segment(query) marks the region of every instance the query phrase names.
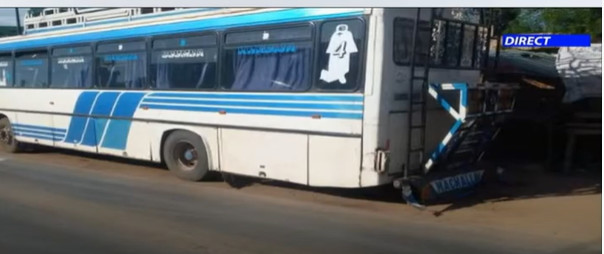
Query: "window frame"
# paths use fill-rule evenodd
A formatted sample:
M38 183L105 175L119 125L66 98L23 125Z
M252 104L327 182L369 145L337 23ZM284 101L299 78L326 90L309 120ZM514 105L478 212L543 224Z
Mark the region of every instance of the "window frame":
M51 77L51 72L50 68L51 58L50 59L51 52L49 48L29 48L29 49L17 51L13 51L13 73L14 77L13 84L12 88L27 89L43 89L48 88L50 83ZM47 83L45 86L37 87L18 87L16 86L17 82L16 76L17 70L17 62L18 58L17 55L24 54L42 53L43 51L46 55L45 59L47 60Z
M78 43L76 44L71 44L54 46L49 48L49 52L50 52L49 56L50 60L49 69L50 81L47 88L52 89L76 90L98 89L96 83L96 58L95 51L96 53L95 47L96 47L95 43ZM55 57L53 53L55 49L61 49L73 47L86 47L90 47L91 51L89 55L77 55L80 56L91 56L91 86L89 87L85 87L81 88L77 87L51 87L52 79L53 78L52 67L53 61Z
M154 36L148 38L147 53L148 53L147 74L147 78L148 82L147 89L161 91L217 91L220 86L221 88L221 71L222 59L221 50L222 52L221 36L220 32L216 30L203 30L205 31L180 33L172 34L165 34ZM216 78L215 83L212 88L193 89L179 88L159 88L157 87L154 79L152 79L151 75L153 59L153 52L157 51L173 49L177 49L176 47L172 47L153 50L153 44L156 40L177 37L185 37L204 36L206 35L214 35L215 43L214 47L217 49L217 57L215 74ZM181 49L210 47L208 46L186 46Z
M150 45L150 37L133 37L135 38L130 38L111 40L100 40L93 43L93 57L94 61L93 66L93 85L90 89L105 90L132 90L136 91L145 90L149 90L149 84L150 82L149 77L150 63L149 65L150 51L149 49ZM98 72L99 65L97 61L100 55L112 54L114 53L142 53L145 58L145 69L146 73L145 82L144 86L137 88L114 88L101 86L98 81ZM97 48L101 45L105 44L120 43L120 42L124 43L133 42L140 42L145 45L145 49L141 50L133 50L115 51L111 51L99 53Z
M226 29L222 31L219 38L220 46L219 57L222 61L218 69L219 81L215 91L242 93L306 93L314 90L315 84L314 76L317 59L316 55L317 37L317 30L318 32L316 21L303 21L299 22L292 22L255 26L243 26ZM224 87L225 83L224 82L223 75L225 75L223 66L226 61L226 51L230 49L235 49L241 46L264 45L288 43L303 43L307 42L310 43L312 52L310 61L312 66L309 75L312 75L308 85L306 89L293 91L283 90L232 90ZM285 28L295 26L303 26L308 25L311 29L310 39L281 40L252 43L238 43L226 44L226 38L229 33L256 31L258 31Z

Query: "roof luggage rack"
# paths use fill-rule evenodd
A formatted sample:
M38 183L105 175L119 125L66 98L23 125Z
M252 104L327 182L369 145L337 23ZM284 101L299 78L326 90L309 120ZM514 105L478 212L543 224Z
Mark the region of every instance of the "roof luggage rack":
M105 24L109 21L131 21L144 16L154 17L161 13L167 13L175 15L187 13L193 11L202 11L210 9L214 10L215 8L46 8L38 13L29 13L25 16L24 23L24 34L29 34L56 30L58 28L77 28L86 27L92 25Z

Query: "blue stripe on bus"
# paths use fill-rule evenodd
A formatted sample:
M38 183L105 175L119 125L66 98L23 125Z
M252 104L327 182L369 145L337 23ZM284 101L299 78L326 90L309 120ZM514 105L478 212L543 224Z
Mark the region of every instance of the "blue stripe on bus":
M262 107L285 108L308 109L321 109L344 110L362 110L363 105L346 104L336 104L314 103L288 103L274 102L252 101L202 101L198 100L176 99L161 99L147 98L143 100L143 103L165 103L174 105L191 104L203 104L207 105L228 106Z
M220 99L238 99L261 100L282 100L305 101L335 101L358 102L363 102L363 95L331 95L327 94L323 95L307 95L301 94L297 95L285 94L256 94L250 93L246 94L226 93L179 93L159 92L148 94L148 98L155 97L164 97L187 98L197 98Z
M67 131L64 129L56 128L41 126L25 124L21 124L15 123L11 125L16 129L17 128L26 128L33 129L41 131L46 131L53 132L64 133Z
M54 138L51 136L46 136L30 134L23 133L17 132L15 132L15 135L18 136L30 138L34 138L38 139L54 141L60 141L63 139L58 138Z
M111 119L109 121L103 142L101 146L105 148L120 149L122 150L126 148L129 133L132 121L130 120L123 120ZM132 118L137 108L145 93L134 92L132 93L126 93L121 96L115 105L115 109L112 115L114 117Z
M328 112L304 111L284 111L280 110L258 109L224 109L228 113L256 114L267 115L292 116L303 116L310 117L316 115L320 115L321 117L330 118L359 119L362 119L363 115L362 113L350 113ZM141 104L141 107L147 107L150 109L179 110L180 111L194 111L213 112L217 112L221 110L220 108L211 107L195 106L179 106L163 105L145 104Z
M174 34L178 33L199 31L211 29L218 29L241 26L246 26L279 23L301 21L363 15L362 9L346 9L342 10L327 8L322 9L304 8L296 8L298 9L280 10L270 12L247 14L224 17L220 17L166 24L160 24L130 28L70 35L47 38L36 39L24 41L8 42L0 45L0 50L9 50L25 48L45 47L68 44L127 38L165 34Z
M79 143L83 133L88 117L74 116L71 119L66 138L64 142L73 143ZM91 109L95 99L99 93L98 91L83 91L79 96L76 102L73 112L74 114L89 115Z
M64 138L65 134L63 133L56 133L43 131L39 131L26 129L17 128L13 128L13 129L15 132L26 133L36 134L43 135L47 135L57 137Z
M100 138L105 128L107 119L97 118L88 118L88 123L81 144L89 146L97 146L97 139L101 139ZM120 92L102 92L98 97L90 114L98 116L109 116L118 96L119 96Z

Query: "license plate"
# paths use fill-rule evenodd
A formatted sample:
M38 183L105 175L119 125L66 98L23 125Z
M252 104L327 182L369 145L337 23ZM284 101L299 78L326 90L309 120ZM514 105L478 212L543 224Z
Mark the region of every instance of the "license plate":
M436 193L439 194L472 187L476 185L481 181L483 176L484 170L478 170L476 171L468 172L432 181L430 184Z

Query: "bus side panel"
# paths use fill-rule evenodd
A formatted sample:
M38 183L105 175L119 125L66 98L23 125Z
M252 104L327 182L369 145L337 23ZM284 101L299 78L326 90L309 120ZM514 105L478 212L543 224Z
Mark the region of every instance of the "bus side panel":
M2 108L18 110L11 122L16 139L21 142L34 143L44 145L53 146L56 140L62 139L65 130L56 130L53 128L52 115L44 112L52 112L52 96L44 90L40 89L3 89L0 99L3 103ZM27 97L22 96L27 92Z
M150 138L151 132L148 127L149 125L146 121L132 120L139 118L140 111L139 106L146 93L142 92L123 92L109 102L112 104L109 116L112 118L96 119L97 133L97 145L99 153L115 155L139 159L151 160L151 149Z
M308 184L307 174L308 166L308 135L304 134L283 133L279 132L245 130L221 128L221 164L223 171L250 176L267 178L302 184Z
M385 30L384 17L384 9L376 9L373 10L368 23L368 37L365 78L365 92L362 147L362 167L360 179L360 186L365 187L380 185L388 183L392 181L392 177L384 172L379 172L375 165L376 159L376 152L378 148L385 148L387 137L384 133L387 131L388 117L388 110L386 102L391 94L384 92L385 84L392 81L383 79L382 72L384 59L390 59L390 55L385 52L385 48L388 30Z
M63 148L72 149L89 152L98 152L95 144L86 145L82 144L84 139L91 140L96 140L95 123L94 119L87 117L95 103L98 95L98 91L92 91L52 89L47 89L45 93L51 94L54 104L52 112L53 114L53 124L55 128L66 130L66 134L64 139L55 143L55 146ZM86 133L90 136L85 138Z
M98 147L99 153L126 157L144 160L151 160L152 157L151 152L151 144L152 132L149 128L149 123L141 121L128 121L130 125L129 131L127 133L127 138L119 137L107 130L103 136L99 136L100 138ZM106 143L111 139L121 139L125 144L125 149L106 148L102 144ZM109 123L119 121L123 123L128 120L106 120L100 123L105 126L108 121Z
M208 156L208 162L210 170L220 170L219 159L218 132L218 128L214 127L207 127L187 125L169 124L150 122L148 125L148 133L150 145L150 149L145 150L150 154L152 162L161 162L161 157L162 137L164 134L168 135L170 131L179 130L186 130L198 134L204 142Z
M15 112L3 110L5 108L1 106L0 107L0 114L5 116L11 122L17 121L16 120L16 114Z
M325 187L333 186L342 187L360 187L361 142L361 138L339 137L309 135L309 155L308 180L310 186Z

